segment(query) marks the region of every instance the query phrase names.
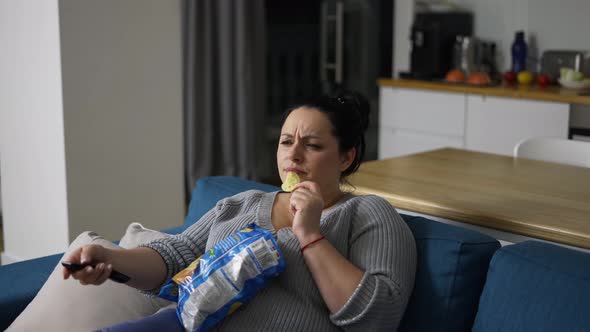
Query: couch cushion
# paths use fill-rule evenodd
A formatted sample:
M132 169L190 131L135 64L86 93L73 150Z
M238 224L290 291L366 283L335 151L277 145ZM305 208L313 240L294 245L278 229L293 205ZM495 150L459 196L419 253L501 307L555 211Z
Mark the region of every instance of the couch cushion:
M241 192L249 190L256 189L269 192L279 190L279 188L274 186L246 180L236 177L224 176L203 177L197 181L196 186L192 193L188 212L185 220L184 229L196 222L220 200L227 197L232 196Z
M491 262L486 284L480 300L479 309L473 329L474 332L501 331L509 332L518 331L590 331L590 318L588 306L590 302L590 254L536 241L527 241L518 244L505 246L495 254Z
M416 276L414 289L400 327L399 331L447 331L457 332L470 330L476 315L479 297L484 285L489 262L493 254L500 246L498 241L488 236L466 229L415 216L402 215L412 231L416 241L418 257Z

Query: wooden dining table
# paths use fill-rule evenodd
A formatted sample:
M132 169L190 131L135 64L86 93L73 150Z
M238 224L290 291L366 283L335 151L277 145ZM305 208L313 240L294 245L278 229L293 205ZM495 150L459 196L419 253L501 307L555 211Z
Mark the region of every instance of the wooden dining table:
M449 148L436 150L388 159L367 162L348 180L357 194L376 194L386 199L396 208L491 229L583 248L590 249L590 168L578 167L555 163Z

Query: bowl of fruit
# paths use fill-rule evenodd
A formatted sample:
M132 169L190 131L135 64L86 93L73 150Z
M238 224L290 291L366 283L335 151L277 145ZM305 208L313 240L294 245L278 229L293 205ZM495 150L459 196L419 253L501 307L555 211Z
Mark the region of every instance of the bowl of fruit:
M590 88L590 78L586 78L582 72L576 71L570 68L560 68L560 76L558 82L564 87L572 89L586 89Z

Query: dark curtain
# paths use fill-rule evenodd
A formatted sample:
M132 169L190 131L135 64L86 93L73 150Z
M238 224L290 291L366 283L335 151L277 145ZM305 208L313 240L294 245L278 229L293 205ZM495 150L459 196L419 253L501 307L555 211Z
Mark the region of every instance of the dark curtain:
M257 163L263 151L259 147L264 145L265 83L265 8L263 0L183 0L183 53L186 187L188 200L198 178L210 175L231 175L257 180Z

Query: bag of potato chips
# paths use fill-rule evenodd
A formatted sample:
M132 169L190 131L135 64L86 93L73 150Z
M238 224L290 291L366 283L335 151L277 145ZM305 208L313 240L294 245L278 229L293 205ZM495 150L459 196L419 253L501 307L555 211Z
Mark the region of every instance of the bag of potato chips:
M247 302L274 277L287 268L285 261L272 234L254 224L250 224L220 242L201 256L185 269L173 277L161 290L159 296L166 299L178 302L177 314L186 331L207 331L241 305Z

